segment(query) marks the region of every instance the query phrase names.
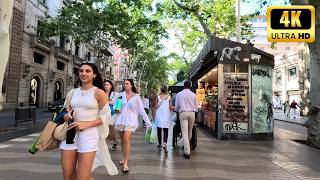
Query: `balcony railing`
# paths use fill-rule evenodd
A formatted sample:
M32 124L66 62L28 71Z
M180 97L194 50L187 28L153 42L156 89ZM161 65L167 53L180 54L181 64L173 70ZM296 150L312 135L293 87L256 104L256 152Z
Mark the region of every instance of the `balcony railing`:
M59 57L69 61L71 57L72 53L71 55L71 51L64 51L66 50L59 48L61 47L55 47L55 57Z
M43 39L36 35L30 35L30 47L37 47L49 53L50 53L51 47L52 44L47 40Z

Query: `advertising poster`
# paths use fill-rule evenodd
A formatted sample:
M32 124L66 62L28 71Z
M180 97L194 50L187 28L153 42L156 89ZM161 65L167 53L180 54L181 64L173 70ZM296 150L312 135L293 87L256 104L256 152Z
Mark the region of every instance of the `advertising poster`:
M231 73L224 73L224 85L223 106L223 110L222 114L223 122L223 131L228 132L247 132L248 130L249 113L248 112L248 88L249 90L248 81L248 74L244 74L238 73L239 74Z

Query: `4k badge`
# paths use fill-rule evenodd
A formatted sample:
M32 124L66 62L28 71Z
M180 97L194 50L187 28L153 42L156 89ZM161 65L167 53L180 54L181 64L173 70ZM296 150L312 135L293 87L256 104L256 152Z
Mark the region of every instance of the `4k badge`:
M268 41L273 42L305 42L310 43L314 42L315 38L315 8L312 6L269 6L267 12L267 24L268 22L267 31L267 35Z

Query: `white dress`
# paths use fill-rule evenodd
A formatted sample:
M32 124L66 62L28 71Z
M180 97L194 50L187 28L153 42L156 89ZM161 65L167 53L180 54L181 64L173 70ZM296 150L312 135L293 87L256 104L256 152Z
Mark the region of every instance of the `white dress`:
M162 128L169 128L171 124L171 113L169 107L170 100L170 96L167 98L163 100L160 99L160 96L158 96L158 106L155 117L155 122L157 126L157 127Z

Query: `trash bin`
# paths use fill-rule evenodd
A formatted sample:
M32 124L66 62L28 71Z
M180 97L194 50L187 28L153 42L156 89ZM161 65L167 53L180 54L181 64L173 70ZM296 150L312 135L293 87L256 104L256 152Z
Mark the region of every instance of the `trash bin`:
M15 124L17 127L18 122L23 122L28 120L29 116L29 108L27 107L16 107L15 112Z
M29 119L31 122L31 119L34 123L35 125L36 113L36 106L30 106L29 109Z
M19 122L33 121L35 125L36 111L36 106L31 106L29 107L16 107L15 110L15 125L16 127Z

